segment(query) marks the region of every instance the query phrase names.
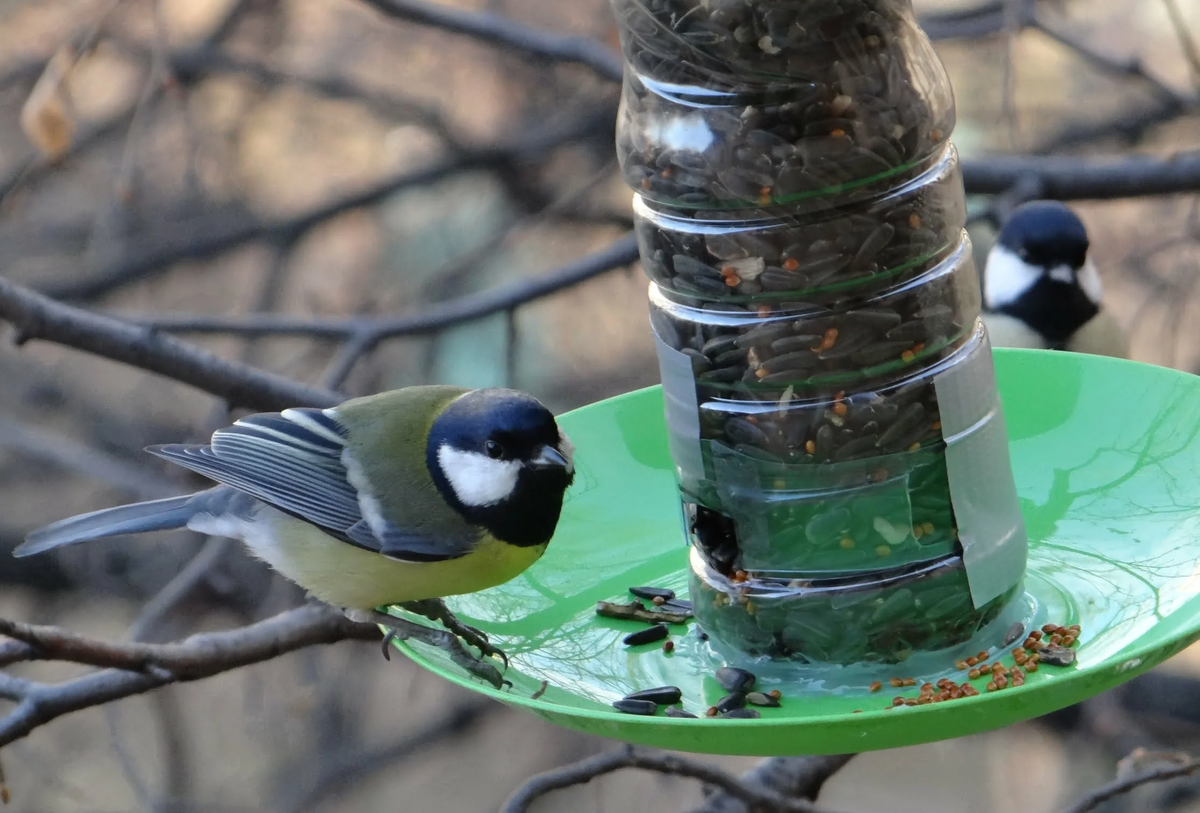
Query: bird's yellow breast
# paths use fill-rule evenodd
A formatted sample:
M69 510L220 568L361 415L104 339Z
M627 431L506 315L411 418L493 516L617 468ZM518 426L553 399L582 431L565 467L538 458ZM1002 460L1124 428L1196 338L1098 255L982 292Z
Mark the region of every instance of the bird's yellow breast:
M448 561L425 563L401 562L351 545L329 536L313 525L269 508L256 515L254 527L245 529L243 539L254 554L319 599L336 606L364 610L396 603L477 592L506 582L520 574L540 558L546 546L518 547L501 542L488 535L467 555Z

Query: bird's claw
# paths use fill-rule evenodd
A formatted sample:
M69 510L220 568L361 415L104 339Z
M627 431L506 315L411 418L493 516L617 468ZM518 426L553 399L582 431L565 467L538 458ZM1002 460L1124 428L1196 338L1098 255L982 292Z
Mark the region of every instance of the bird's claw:
M482 658L475 656L465 648L456 630L436 629L377 612L376 617L377 622L388 628L383 639L384 658L390 660L390 645L393 640L415 639L445 651L452 661L472 675L487 682L498 690L513 684L509 681L504 680L496 667ZM503 652L484 641L481 647L467 636L461 636L478 649L487 657L494 653L500 654L507 668L508 662ZM456 629L466 627L454 619Z
M459 620L439 598L422 601L405 603L400 606L442 624L447 630L461 639L468 645L478 649L483 657L499 656L507 670L510 664L507 654L501 649L490 644L487 634L480 630Z

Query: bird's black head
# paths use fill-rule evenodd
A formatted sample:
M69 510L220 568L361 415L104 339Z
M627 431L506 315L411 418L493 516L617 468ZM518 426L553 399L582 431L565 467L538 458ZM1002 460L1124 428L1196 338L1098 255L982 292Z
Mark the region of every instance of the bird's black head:
M1062 266L1076 270L1081 269L1086 261L1089 248L1089 239L1086 228L1078 216L1067 206L1056 201L1033 201L1017 207L1002 228L996 241L1030 265L1050 269Z
M1047 339L1051 346L1059 346L1099 312L1102 299L1102 288L1098 274L1088 258L1089 240L1085 225L1071 209L1055 201L1035 201L1019 206L1005 223L989 256L984 276L984 305L987 310L1007 314L1021 320Z
M483 527L500 540L519 546L541 545L549 541L558 522L564 492L574 480L573 445L559 429L552 413L532 396L511 389L482 389L472 391L451 402L433 422L427 448L427 466L443 498L469 521Z

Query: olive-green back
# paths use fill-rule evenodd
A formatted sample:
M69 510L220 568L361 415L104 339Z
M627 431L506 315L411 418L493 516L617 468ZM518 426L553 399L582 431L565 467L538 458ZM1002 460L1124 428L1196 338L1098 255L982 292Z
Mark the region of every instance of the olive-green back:
M437 538L461 536L466 527L465 521L444 499L438 491L427 466L426 456L429 433L434 420L449 403L470 390L458 387L435 385L410 387L346 401L336 408L337 419L350 431L346 445L352 457L364 471L386 519L401 529Z

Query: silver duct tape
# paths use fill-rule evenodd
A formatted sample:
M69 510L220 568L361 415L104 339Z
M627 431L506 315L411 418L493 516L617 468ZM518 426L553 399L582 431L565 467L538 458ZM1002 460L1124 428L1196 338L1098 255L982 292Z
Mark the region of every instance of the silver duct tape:
M681 485L686 488L693 487L707 479L702 450L698 403L692 361L687 355L669 346L655 334L654 338L660 370L669 449L678 470Z
M946 462L950 491L973 603L977 608L1005 592L1023 577L1026 567L1028 542L1011 467L1006 429L995 377L990 341L984 333L976 351L969 357L934 378L946 451Z

